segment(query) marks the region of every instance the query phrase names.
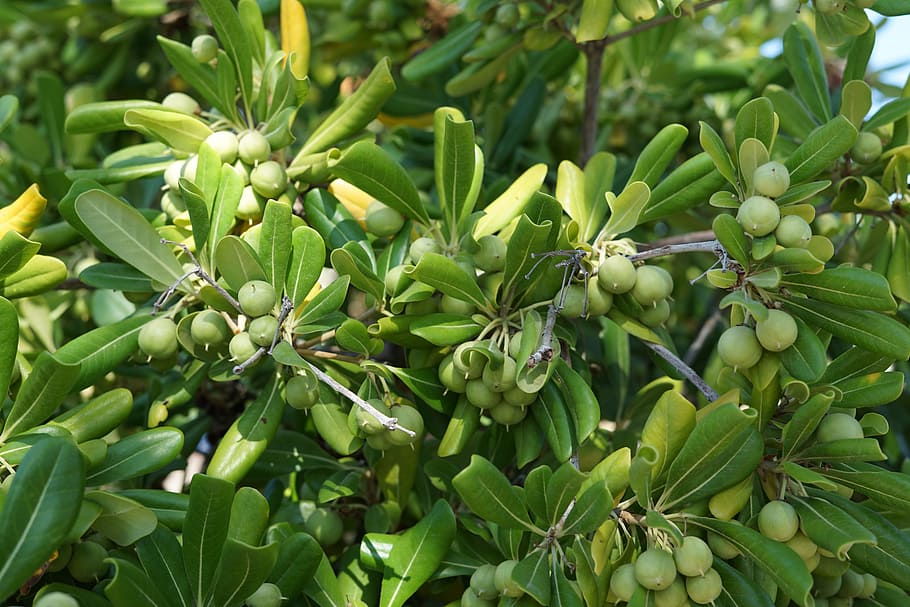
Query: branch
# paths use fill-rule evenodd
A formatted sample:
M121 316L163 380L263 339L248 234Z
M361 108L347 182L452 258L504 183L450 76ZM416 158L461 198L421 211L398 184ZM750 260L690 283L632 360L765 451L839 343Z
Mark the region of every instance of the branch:
M662 345L647 341L643 341L644 344L679 371L703 394L708 401L715 401L719 396L716 391L688 365L681 359L668 349Z
M628 256L628 259L633 262L680 253L699 252L712 252L720 258L725 258L728 254L718 240L665 245Z

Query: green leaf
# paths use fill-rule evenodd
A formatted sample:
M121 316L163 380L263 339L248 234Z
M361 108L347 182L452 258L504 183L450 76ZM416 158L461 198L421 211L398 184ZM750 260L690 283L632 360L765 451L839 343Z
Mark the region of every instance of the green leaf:
M828 94L826 74L822 57L812 32L805 24L796 22L787 29L783 36L784 48L784 58L800 96L812 113L822 122L831 120L830 100Z
M821 172L827 169L841 156L851 149L858 133L848 119L843 116L837 116L810 132L803 142L790 156L784 164L790 172L791 183L795 185L813 179Z
M474 186L475 180L475 143L473 122L464 120L460 113L448 108L439 108L435 114L435 165L436 187L443 219L443 233L447 236L456 234L458 226L473 210L476 203L478 191Z
M750 245L741 224L730 214L723 213L716 216L712 224L712 228L715 236L730 256L747 270L751 264Z
M152 281L141 272L126 264L114 262L100 262L84 269L79 275L79 280L90 286L100 289L110 289L128 292L153 292Z
M827 362L825 346L815 332L801 320L797 318L795 319L798 329L797 340L780 354L782 363L793 378L810 383L817 381L825 371Z
M761 142L767 150L771 149L775 134L775 128L774 109L770 100L765 97L760 97L747 102L737 113L734 129L735 143L735 150L739 151L743 143L748 139L755 139ZM741 171L746 175L746 171L741 166Z
M325 244L319 234L311 228L306 226L301 226L293 230L291 241L292 245L291 257L285 282L285 291L295 307L299 306L310 292L321 274L325 261Z
M55 357L62 363L79 365L80 371L74 387L81 389L93 383L102 376L108 373L136 352L138 345L138 335L141 327L148 323L151 317L147 315L133 317L89 331L69 342L57 350Z
M788 458L808 441L822 419L828 412L834 397L833 390L812 395L806 402L801 404L784 427L782 433L783 458Z
M442 38L425 50L408 60L401 69L402 77L413 82L417 82L428 76L437 73L450 67L453 61L457 61L471 46L482 30L481 22L476 21L466 21L456 28L451 30Z
M800 498L789 495L788 500L794 507L799 515L801 528L806 535L819 546L835 554L838 559L845 560L851 547L857 544L876 544L877 540L871 532L839 508L822 499L810 497Z
M541 605L551 605L551 597L550 567L547 549L538 549L519 561L514 569L512 578L524 591Z
M655 186L683 144L688 134L688 129L680 124L669 124L656 134L640 153L632 172L626 184L641 181L651 188Z
M570 458L578 442L574 438L574 432L568 412L568 406L559 389L553 382L545 382L539 393L538 400L531 408L532 417L544 434L555 458L560 462L565 462Z
M720 135L706 122L700 120L699 142L703 149L711 158L720 174L730 183L735 186L737 185L736 171L732 160Z
M410 332L437 346L449 346L459 344L476 337L484 328L470 317L456 314L436 313L423 316L415 320L410 326Z
M159 103L146 100L119 100L83 104L75 108L67 115L64 125L67 134L87 134L125 130L124 117L128 111L140 109L156 109L164 111L166 109Z
M14 230L10 230L5 233L0 241L0 278L6 277L20 269L36 254L41 247L39 243L28 240L25 236Z
M364 252L359 243L353 242L348 242L342 248L332 250L330 257L331 265L340 274L348 278L351 284L374 297L378 300L382 299L385 288L384 283L376 275L374 262L368 254Z
M258 256L263 265L266 274L266 278L273 286L277 293L282 293L284 289L284 280L287 275L292 245L291 221L292 211L290 204L276 200L268 200L263 217Z
M330 314L338 310L344 302L346 297L350 280L349 276L342 276L341 278L331 283L314 296L295 320L295 324L302 324L311 323Z
M597 483L586 489L579 497L563 526L563 535L578 534L586 534L595 530L609 518L612 511L613 498L603 483Z
M31 371L19 390L6 418L0 438L0 444L10 437L31 429L47 419L62 402L76 381L79 375L79 366L61 361L49 352L42 352L37 358Z
M111 482L130 479L160 469L178 457L183 446L183 433L177 428L167 426L143 431L124 437L109 447L104 461L91 471L85 482L91 485L102 485Z
M811 325L821 328L835 336L869 351L901 360L906 360L910 355L910 329L893 319L873 311L844 308L833 304L817 302L807 299L792 297L782 301L783 309L800 318Z
M0 394L7 395L11 383L13 369L16 362L19 339L19 326L17 309L7 300L0 296Z
M643 181L629 182L618 197L609 192L605 196L611 211L611 214L603 230L608 239L629 231L638 225L639 218L643 210L647 205L650 199L650 189Z
M727 607L773 607L774 603L770 599L768 593L752 579L744 575L739 571L719 558L715 558L713 568L721 575L722 585L721 595L717 600L717 604Z
M266 274L256 252L248 243L238 236L228 235L219 240L214 250L215 266L231 290L238 290L247 282L254 280L266 280ZM321 250L324 256L324 245Z
M0 280L0 296L12 299L27 297L41 294L57 286L66 278L67 272L66 266L61 260L54 257L39 254L32 257L20 268Z
M641 436L641 447L652 447L657 457L651 469L652 481L660 478L668 469L686 442L696 425L695 414L695 406L675 390L668 390L662 394L655 404L644 425Z
M860 438L856 439L844 439L810 445L798 454L797 459L804 461L823 462L827 464L842 462L884 461L888 458L882 452L879 442L874 438Z
M887 279L879 273L857 267L842 266L837 268L827 269L819 274L792 274L783 278L781 285L786 286L789 290L805 294L813 299L859 310L892 311L896 309L896 303L891 294L891 290Z
M801 558L789 548L781 543L767 538L754 530L742 525L704 517L692 517L686 519L694 524L716 533L734 545L740 553L760 567L779 587L785 593L798 604L807 607L813 605L810 595L813 579Z
M125 125L141 133L154 138L176 151L185 154L193 154L197 152L201 144L213 132L206 123L195 117L185 114L164 109L131 109L124 114L123 121Z
M774 84L769 84L764 91L764 95L772 101L775 111L779 118L780 124L784 131L797 138L803 140L813 129L819 125L820 121L813 116L806 107L802 100L788 90Z
M639 217L639 223L651 221L683 211L705 202L714 192L723 187L726 180L716 169L713 161L707 153L700 153L684 162L652 189L649 204Z
M202 474L195 474L191 480L189 506L183 534L183 555L190 587L196 606L204 605L206 600L214 591L214 581L223 546L227 538L231 507L234 495L234 487L232 483Z
M214 173L219 183L212 205L211 220L207 242L208 251L211 256L220 240L232 230L236 221L235 216L242 195L243 185L241 178L230 165L225 164L219 166L220 171ZM265 237L263 225L263 240Z
M414 279L437 289L441 292L459 300L472 303L479 308L485 308L487 304L486 299L477 283L476 278L471 276L452 259L443 255L434 253L427 253L422 255L416 267L406 273Z
M151 580L146 572L131 562L118 558L112 558L108 561L113 565L114 571L113 579L104 587L105 594L115 607L157 607L167 603L156 583Z
M168 607L190 607L194 605L186 573L181 545L173 532L159 524L153 532L138 541L135 548L142 566L159 587Z
M849 378L833 383L842 395L836 406L847 408L870 407L885 405L893 402L899 398L903 390L904 380L904 373L894 371L893 372L875 373L869 375Z
M87 492L84 498L101 506L102 511L92 524L93 528L120 546L129 546L153 532L158 524L157 518L151 510L128 498L105 491L96 490Z
M526 505L513 490L508 480L496 466L480 455L473 455L469 466L453 478L453 485L467 506L479 516L504 527L513 528L523 527L533 531L540 532L530 521Z
M840 110L840 114L845 116L858 131L861 127L864 119L871 107L872 103L872 94L871 89L868 84L861 80L852 80L845 83L842 89L842 97Z
M243 605L245 599L254 593L267 578L276 563L279 551L278 543L274 543L259 547L250 545L229 537L224 544L214 581L212 594L206 604L212 607L231 607Z
M282 596L291 597L298 595L302 590L307 579L310 579L324 557L324 553L314 538L307 533L297 532L281 541L277 560L267 581L277 585L282 590Z
M167 245L160 242L160 237L139 211L117 199L103 190L95 189L83 193L75 200L75 212L95 238L102 242L123 260L144 273L151 278L165 285L176 283L183 275L182 267Z
M528 203L541 187L547 174L547 165L540 163L529 168L521 175L500 195L484 208L484 215L480 217L474 227L473 235L476 240L485 235L496 233L505 227L523 212Z
M237 12L230 0L201 0L201 4L211 21L219 40L237 71L241 96L244 105L248 110L253 100L253 81L252 58L249 41Z
M354 452L363 445L364 440L352 432L348 424L348 411L344 409L336 402L318 402L310 410L314 424L320 436L332 450L343 455L348 455Z
M910 99L905 98L901 99L895 99L881 106L868 120L863 126L863 130L867 132L879 127L889 124L905 117L910 113Z
M406 531L398 537L385 561L380 603L381 607L400 607L432 576L439 566L455 538L456 526L455 516L450 507L444 500L438 500L427 514L413 527Z
M526 215L521 215L508 243L502 290L504 297L510 297L521 286L528 284L529 279L533 280L543 273L538 270L538 276L527 276L537 262L535 256L547 251L553 225L551 220L545 220L539 224L534 222Z
M2 133L15 117L18 111L19 101L18 103L18 98L13 95L7 94L0 97L0 133Z
M910 504L910 479L904 474L890 471L874 466L863 464L853 464L845 463L818 470L821 474L868 497L872 502L881 506L898 512L906 510Z
M181 531L183 527L189 502L189 496L185 494L177 494L163 490L147 489L129 489L118 492L123 496L134 500L151 509L162 524L174 531Z
M559 388L567 404L575 430L577 440L580 444L595 431L601 419L601 412L600 405L588 381L583 377L561 358L556 358L555 363L555 373L552 377L554 382Z
M0 512L0 564L0 601L9 598L42 565L61 544L75 521L82 501L83 481L82 459L76 447L67 440L50 437L32 446L17 469Z

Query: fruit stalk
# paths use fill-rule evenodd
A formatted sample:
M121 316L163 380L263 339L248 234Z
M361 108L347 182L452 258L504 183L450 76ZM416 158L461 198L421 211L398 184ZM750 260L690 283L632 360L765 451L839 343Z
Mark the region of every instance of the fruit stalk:
M699 376L696 372L681 359L668 349L662 345L646 341L643 341L644 344L679 371L705 396L708 401L715 401L719 396L707 383L704 379Z

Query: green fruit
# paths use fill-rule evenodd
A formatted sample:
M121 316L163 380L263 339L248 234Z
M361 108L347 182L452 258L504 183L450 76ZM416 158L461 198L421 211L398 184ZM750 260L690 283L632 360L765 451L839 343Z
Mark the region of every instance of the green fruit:
M477 568L472 575L470 579L470 587L480 598L490 600L497 598L500 595L495 583L496 566L489 564L484 564Z
M654 602L654 607L684 607L687 603L688 597L685 583L681 577L678 576L669 586L663 590L653 592Z
M859 597L863 590L864 586L864 579L863 575L850 568L843 573L841 587L837 594L842 597L853 598Z
M686 536L681 545L674 550L673 557L678 572L685 576L695 576L702 575L711 568L713 561L713 554L708 544L699 538L692 536Z
M359 430L365 435L371 435L386 431L385 427L377 418L360 406L354 405L355 415L355 419ZM368 402L380 412L387 416L391 415L390 409L381 399L370 399Z
M819 563L814 573L818 576L836 577L840 578L850 566L849 561L842 561L831 553L825 550L820 548L819 551L821 558Z
M49 592L44 594L33 603L33 607L79 607L79 602L74 598L62 592Z
M780 500L774 500L764 505L758 516L758 530L766 537L781 542L786 542L792 538L799 529L799 518L794 508L789 504Z
M580 317L587 312L586 307L586 290L584 285L578 284L570 284L563 293L557 293L553 300L553 304L559 308L559 314L567 318L575 318ZM559 307L561 301L562 307Z
M414 281L404 273L405 266L399 265L393 267L388 270L384 278L385 288L392 297L399 294Z
M845 4L844 0L814 0L814 4L815 10L821 14L828 15L832 15L842 11L845 8Z
M522 596L525 593L512 577L514 569L518 562L517 560L506 560L497 565L494 576L494 585L501 595L506 597L515 598Z
M491 234L480 237L477 242L479 246L478 250L474 253L473 257L475 265L483 271L492 272L504 270L507 251L507 246L503 239L496 235Z
M306 519L304 525L306 532L310 534L321 546L325 547L332 546L340 540L343 532L343 523L339 515L335 512L327 508L316 508Z
M438 299L429 296L428 298L420 301L414 301L406 304L405 311L405 315L413 316L431 314L437 312L438 308Z
M282 596L280 588L274 584L266 582L261 585L256 591L245 600L245 604L249 607L279 607L282 601Z
M797 324L791 315L781 310L770 309L766 321L756 321L755 334L759 342L764 349L775 352L780 352L791 346L796 340L798 332Z
M173 191L179 193L179 179L182 175L184 161L178 160L169 164L164 173L164 181L168 188Z
M508 349L508 354L512 357L517 359L520 352L522 335L522 331L519 330L510 336L509 340Z
M394 446L389 439L389 431L366 436L366 442L370 447L379 451L383 451Z
M484 599L478 596L476 592L469 586L462 595L460 603L460 607L496 607L496 601L491 599Z
M597 276L598 282L603 289L614 294L620 294L628 292L634 287L637 277L636 269L633 263L626 257L622 255L612 255L604 260L600 265L598 269Z
M454 363L454 354L449 354L439 363L438 374L439 380L446 389L459 393L464 393L466 389L467 381L462 373L457 370Z
M686 590L691 600L696 603L701 604L710 604L720 596L722 589L722 581L717 571L711 568L703 576L688 577L686 580Z
M634 23L645 21L652 19L657 15L658 7L656 0L616 0L615 6L620 13L628 20Z
M270 315L266 316L261 316L252 320L248 327L248 332L253 343L260 346L269 347L271 346L278 328L277 319L273 316Z
M725 538L715 533L709 531L707 535L707 542L713 553L720 558L726 560L732 559L740 555L739 549Z
M673 288L673 281L671 276L665 269L655 266L644 265L636 268L636 280L630 292L634 299L643 307L653 307L657 302L671 296Z
M379 237L386 237L391 236L399 232L405 224L405 217L397 211L379 201L373 201L367 207L364 218L367 230L371 233Z
M182 166L181 177L189 180L195 182L198 163L198 155L194 154L187 157Z
M818 546L802 532L797 532L791 539L786 542L787 546L799 555L804 561L808 561L817 554Z
M880 138L873 133L860 132L850 152L852 158L856 161L863 164L868 164L873 162L878 159L882 152L882 143Z
M748 327L740 325L727 329L720 337L717 348L718 355L725 364L736 369L748 369L755 365L761 358L763 350L754 330Z
M537 397L537 393L527 393L516 386L502 393L502 397L503 401L514 407L525 407L533 403Z
M388 439L392 445L400 446L409 445L419 441L423 438L424 430L424 421L421 415L417 409L406 405L398 405L391 407L389 416L398 419L398 424L403 427L414 432L414 436L410 436L401 430L392 430L387 433Z
M777 198L785 193L789 187L790 183L790 175L788 170L782 163L775 161L770 161L756 168L753 174L753 182L756 192L761 195L773 198Z
M247 362L258 350L259 346L253 343L248 332L242 332L233 336L229 344L229 351L233 360L239 363Z
M863 588L858 596L860 598L869 598L873 596L877 589L877 578L873 575L866 572L863 576L864 583Z
M499 404L502 399L502 394L493 390L481 379L472 379L466 382L465 393L470 403L482 409L490 409Z
M587 314L589 318L603 316L609 311L613 303L613 295L608 291L603 290L600 286L597 278L591 278L587 280L588 288L588 307Z
M248 185L243 188L235 215L239 219L251 221L256 221L262 218L264 207L264 201L257 195L252 186Z
M864 433L860 422L849 415L844 413L830 413L823 418L818 427L816 436L819 442L829 442L838 440L855 439L864 438Z
M494 16L494 22L506 28L512 28L517 25L520 19L520 13L518 7L514 4L502 4L497 9Z
M213 133L206 138L204 142L213 148L218 154L222 162L230 164L236 161L238 150L238 141L237 137L232 131L218 131Z
M94 583L102 576L108 567L103 561L108 555L107 550L98 543L90 541L84 541L74 546L73 553L67 566L70 575L76 580L83 583Z
M515 360L508 356L503 356L503 365L498 369L494 370L492 365L488 364L484 369L482 375L482 380L489 389L495 392L503 392L514 387L517 373L517 365Z
M635 575L635 568L634 564L624 564L617 568L612 574L610 580L610 589L617 598L622 601L629 601L639 586L638 582Z
M219 313L212 310L205 310L195 315L191 323L191 337L199 345L207 346L218 345L228 340L233 335L225 320Z
M285 388L285 399L288 404L295 409L306 410L313 406L319 399L318 380L312 375L309 374L305 375L296 375L287 381Z
M276 161L266 161L258 164L250 173L250 183L254 191L258 194L266 198L276 198L287 189L287 176L284 167Z
M173 92L164 97L161 103L164 107L183 113L191 115L198 114L201 110L199 104L193 97L181 92Z
M465 379L470 380L480 378L487 363L487 359L477 351L467 349L479 342L465 342L456 347L454 354L454 363L456 370L464 375Z
M668 320L671 314L671 308L668 299L662 299L654 304L653 307L646 307L638 317L639 321L643 324L649 327L658 327Z
M200 63L206 63L216 58L218 49L218 42L213 36L205 34L197 36L192 40L191 47L192 56Z
M803 218L796 215L789 215L782 217L775 231L775 237L777 241L781 246L791 248L807 248L812 238L812 230L810 225Z
M514 406L504 401L502 401L488 410L490 417L497 423L507 426L511 426L519 423L524 420L527 414L527 408Z
M170 318L158 317L143 326L139 333L138 344L143 353L153 359L163 359L172 356L177 350L178 344L176 336L177 326Z
M780 220L780 212L776 203L769 198L762 196L753 196L746 199L739 208L736 218L747 233L759 237L767 235L774 231Z
M249 185L250 167L241 160L237 159L233 164L232 167L234 171L241 179L241 183L244 187Z
M259 317L270 313L273 309L277 300L277 295L275 289L270 283L260 280L253 280L245 283L238 292L238 301L243 312L247 315L253 317Z
M160 207L167 215L172 220L186 211L186 205L184 200L178 190L173 190L169 189L163 193L160 202Z
M421 257L427 253L441 253L440 245L433 239L429 237L420 237L411 244L409 250L411 261L414 265L418 264Z
M636 580L645 588L651 590L662 590L668 588L676 578L677 572L673 558L669 552L659 548L651 548L640 554L634 565L634 572Z
M817 596L824 598L832 597L837 594L841 587L842 579L840 575L834 576L820 575L816 573L813 574L813 589Z
M468 316L472 314L476 311L476 306L472 303L460 300L445 294L441 298L439 304L439 308L441 312Z
M240 134L238 144L238 155L241 161L248 165L252 166L268 160L272 151L271 147L265 135L256 130L247 130Z
M65 569L72 555L73 549L73 544L65 543L57 548L58 556L48 565L48 571L53 572L61 571ZM3 485L0 485L0 495L4 494L4 489ZM2 503L2 499L0 499L0 503ZM12 474L11 476L7 478L12 478Z

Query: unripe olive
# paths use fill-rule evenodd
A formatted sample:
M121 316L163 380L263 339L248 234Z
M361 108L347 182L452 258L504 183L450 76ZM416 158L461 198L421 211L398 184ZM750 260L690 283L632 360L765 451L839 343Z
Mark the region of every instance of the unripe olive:
M258 164L250 173L250 183L254 191L258 194L266 198L276 198L287 189L287 176L284 167L279 163L275 161L266 161Z
M271 147L266 137L260 132L256 130L247 130L240 134L238 144L238 155L241 161L251 166L264 161L268 160L272 152Z
M73 544L69 543L65 543L57 548L58 556L48 565L48 571L53 572L61 571L65 569L72 555L73 549ZM4 494L4 486L0 483L0 495Z
M790 175L788 170L782 163L775 161L770 161L756 168L753 174L753 184L758 194L772 198L776 198L784 194L790 186Z
M610 580L610 589L617 598L622 601L629 601L640 585L635 576L635 568L634 564L624 564L617 568L612 574Z
M711 568L703 576L688 577L686 580L686 590L691 600L696 603L701 604L710 604L720 596L722 589L722 581L717 571Z
M748 234L760 237L771 233L777 226L780 220L780 212L776 202L764 196L753 196L746 199L739 208L736 218Z
M598 269L597 276L598 282L603 289L614 294L620 294L628 292L634 287L637 277L637 273L634 264L626 257L622 255L612 255L604 260L600 265Z
M222 162L230 164L236 160L238 151L238 141L236 135L230 131L225 130L214 132L205 139L205 143L214 149L218 154Z
M516 386L503 392L502 397L503 401L514 407L525 407L533 403L537 397L537 393L527 393Z
M814 0L814 7L820 14L831 15L835 14L843 10L845 6L844 0Z
M502 4L497 9L494 16L494 21L498 24L506 28L512 28L517 25L520 19L520 13L518 7L514 4Z
M181 214L186 211L186 205L184 200L178 190L171 190L169 189L163 193L160 202L161 210L167 214L168 218L172 220Z
M653 593L654 601L654 607L683 607L687 604L688 598L685 581L678 575L671 584L666 588Z
M421 237L417 239L410 245L409 252L411 260L414 265L418 264L421 257L427 253L441 253L440 245L432 238L428 237Z
M489 409L497 405L502 399L501 393L493 391L482 379L472 379L466 382L465 393L470 403L482 409Z
M864 579L863 575L850 568L843 573L841 587L837 594L842 597L854 598L859 597L863 590L864 586Z
M163 359L171 356L177 351L178 343L176 338L177 326L170 318L158 317L143 326L140 330L138 338L139 347L147 356L157 359Z
M359 430L365 435L377 434L386 431L385 427L377 418L360 406L355 405L355 419ZM371 399L367 402L380 412L388 416L391 416L390 408L380 399Z
M457 299L444 293L440 300L439 305L440 311L451 314L470 315L476 311L476 306L472 303Z
M254 221L261 219L264 209L264 201L257 195L252 186L248 185L243 188L238 206L235 212L236 217L243 220Z
M636 269L636 281L630 292L634 299L643 307L654 306L657 302L670 296L673 289L673 280L669 272L657 266L644 265Z
M872 597L877 589L877 579L874 575L867 573L863 574L864 585L862 590L858 596L861 598L868 598Z
M470 380L480 378L484 368L487 363L487 359L479 353L473 350L469 351L467 349L473 345L471 342L461 343L455 350L454 355L454 363L456 370L463 374L466 379Z
M103 561L107 556L107 550L98 543L90 541L84 541L74 546L72 555L67 567L71 576L78 581L84 583L93 583L106 572L107 566Z
M393 296L400 294L405 288L414 281L405 274L403 265L399 265L393 267L388 270L384 278L385 287L389 294Z
M504 401L500 401L498 404L488 410L490 417L497 423L507 426L511 426L519 423L524 420L527 414L527 408L513 406Z
M810 538L800 531L795 534L791 539L786 542L787 546L799 555L802 560L807 561L817 554L818 547Z
M232 337L229 343L229 351L233 360L239 363L247 362L258 350L259 346L254 343L247 332L240 332Z
M237 159L233 164L232 167L235 173L240 177L241 181L241 185L245 187L249 185L250 171L250 167L241 160Z
M170 163L164 173L164 179L165 183L170 190L179 193L179 179L182 175L184 160L177 160Z
M198 163L198 155L194 154L186 158L182 166L181 177L193 182L195 182Z
M778 243L782 246L790 248L804 248L808 247L812 237L812 230L810 225L803 218L796 215L788 215L782 217L775 231L775 237Z
M251 321L248 327L248 332L253 343L259 346L270 347L273 342L278 326L277 320L274 316L268 315L256 318Z
M464 393L466 389L467 381L462 373L457 370L454 363L454 354L449 354L440 362L438 370L438 376L441 383L447 390L451 390L458 393Z
M272 311L277 300L277 295L273 286L268 282L260 280L254 280L244 283L238 292L238 301L243 312L247 315L253 317L257 317L265 315Z
M747 369L755 365L761 358L763 351L760 343L757 338L754 330L742 325L728 328L720 337L717 348L721 360L727 365L737 369Z
M274 584L266 582L261 585L253 594L246 598L245 603L248 607L280 607L282 600L282 596L280 588Z
M42 595L33 603L33 607L79 607L79 602L71 596L62 592L49 592Z
M863 164L868 164L873 162L878 159L882 152L882 143L880 138L873 133L865 132L860 132L850 152L852 158L856 161Z
M819 551L821 558L819 563L814 573L818 576L824 576L840 578L850 566L850 561L842 561L833 554L819 547Z
M589 278L587 282L588 286L588 303L587 316L591 318L605 315L611 309L613 302L613 294L601 288L596 278Z
M497 565L494 576L494 585L501 595L506 597L515 598L522 596L525 593L515 581L512 576L515 567L519 562L516 560L506 560Z
M492 599L484 599L478 596L476 592L469 586L462 595L460 603L460 607L496 607L496 601Z
M480 598L490 600L497 598L499 594L495 584L495 580L496 566L489 564L484 564L477 568L472 575L470 579L470 586Z
M507 250L507 246L503 239L496 235L491 234L480 237L478 240L479 249L474 254L474 262L477 267L484 271L493 272L500 271L504 269Z
M653 307L645 307L638 318L643 324L649 327L657 327L664 323L670 317L671 309L668 299L662 299L654 304Z
M482 380L488 388L496 392L503 392L511 388L515 387L515 383L517 371L517 365L515 360L508 356L503 356L503 365L498 369L494 370L492 365L488 364L484 369L482 375Z
M793 538L799 528L799 518L793 506L781 500L773 500L765 505L758 514L758 527L763 536L781 542L785 542Z
M232 334L224 318L219 313L212 310L205 310L195 315L191 323L191 337L197 343L204 346L216 345L222 343L230 338Z
M366 210L364 219L368 231L373 234L379 237L386 237L391 236L399 232L405 224L405 218L401 213L377 200L375 200L368 205Z
M206 34L197 36L192 40L191 47L192 56L200 63L206 63L212 60L217 56L218 46L217 40L211 35Z
M813 574L813 589L818 596L824 598L833 597L840 589L842 582L842 577L839 575L835 576L819 575L817 572Z
M310 534L321 546L326 547L333 545L340 540L343 532L343 523L339 515L331 509L325 508L317 508L305 520L304 525L306 532Z
M522 331L519 330L510 336L509 340L508 349L508 354L512 357L517 359L520 351L521 345L522 335Z
M561 301L562 305L558 313L567 318L575 318L580 317L586 313L586 290L584 285L578 284L571 284L566 289L564 293L557 293L553 300L554 305L559 306Z
M728 560L740 555L740 551L736 546L720 535L709 531L707 535L707 542L713 553L721 559Z
M864 438L864 433L860 422L849 415L844 413L830 413L821 420L817 429L817 438L819 442L828 442L838 440L853 439Z
M676 579L677 571L673 558L669 552L659 548L651 548L642 553L635 562L635 577L639 584L650 590L662 590L668 587Z
M389 431L366 436L366 442L370 447L379 451L383 451L394 446L389 439Z
M192 97L182 92L173 92L165 96L161 103L164 107L183 113L192 115L198 113L201 109L198 102Z
M420 413L416 408L405 405L398 405L391 407L389 415L397 419L399 425L413 432L415 436L410 436L406 433L397 429L388 432L387 436L392 445L401 446L412 444L422 439L424 431L424 421Z
M796 341L798 330L797 324L791 315L781 310L770 309L766 320L756 322L755 334L762 347L769 351L778 352L785 350Z
M673 557L678 572L683 575L688 576L693 576L702 575L711 568L713 561L713 553L707 543L699 538L692 536L685 536L682 544L674 550Z

